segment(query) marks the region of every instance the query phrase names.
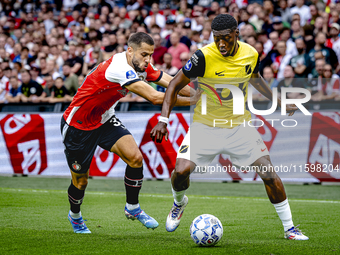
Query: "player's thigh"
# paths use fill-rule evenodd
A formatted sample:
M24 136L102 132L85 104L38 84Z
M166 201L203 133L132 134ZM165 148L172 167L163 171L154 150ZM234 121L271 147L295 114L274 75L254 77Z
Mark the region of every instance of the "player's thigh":
M77 129L73 127L68 125L64 119L62 119L61 124L61 129L63 138L63 142L65 147L64 151L67 161L69 167L72 173L79 174L87 174L96 148L98 143L100 139L100 133L96 130L86 131Z
M141 153L132 135L126 135L122 137L112 146L111 151L112 152L116 153L121 159L131 167L136 168L142 167L143 163L143 158Z
M187 160L192 162L198 166L206 166L210 164L215 157L215 156L219 154L222 148L222 147L218 148L219 140L220 142L218 133L214 132L215 130L212 128L200 123L193 123L190 128L183 141L177 153L177 159L182 159Z
M99 146L106 150L110 151L116 154L125 162L132 167L142 167L142 156L140 151L133 137L129 131L116 116L112 116L110 120L105 123L100 129L100 132L103 134L100 141Z
M233 164L239 167L244 167L252 165L257 160L262 157L269 155L268 150L256 128L247 126L240 125L240 126L234 128L232 133L226 135L230 135L225 141L225 148L224 153L230 155Z

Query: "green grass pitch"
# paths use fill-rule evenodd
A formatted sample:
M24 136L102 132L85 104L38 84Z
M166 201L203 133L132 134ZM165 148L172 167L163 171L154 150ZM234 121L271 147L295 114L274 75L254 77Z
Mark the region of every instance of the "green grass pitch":
M213 183L192 182L188 191L189 203L184 213L179 227L174 233L168 233L165 229L165 221L173 201L169 181L144 181L140 199L141 208L160 222L160 226L154 230L147 229L137 221L128 221L124 215L125 196L123 181L110 179L90 179L82 208L82 213L92 234L86 235L74 234L67 218L69 207L66 190L71 180L63 178L22 177L0 176L0 254L269 254L340 254L340 185L285 185L289 197L294 221L311 240L305 241L293 241L284 239L282 225L273 207L267 198L262 184ZM214 247L197 247L190 238L189 227L193 218L204 213L209 213L219 218L223 225L224 233L222 240Z

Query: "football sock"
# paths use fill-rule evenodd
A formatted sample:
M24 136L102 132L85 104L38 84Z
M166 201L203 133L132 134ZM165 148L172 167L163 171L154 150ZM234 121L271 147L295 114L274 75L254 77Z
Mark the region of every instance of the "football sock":
M132 204L126 203L126 208L130 211L136 209L140 207L139 203L137 204Z
M179 191L175 191L172 187L172 191L175 203L180 206L183 205L185 192L187 190Z
M126 168L124 180L126 193L126 200L127 204L134 205L138 204L138 199L143 180L143 167L137 168L133 168L129 166L126 167Z
M79 210L79 213L73 213L71 210L70 212L70 216L74 219L78 219L81 217L81 213Z
M69 185L68 194L70 204L70 208L71 212L75 213L79 213L80 211L80 207L82 203L84 196L85 190L80 190L74 186L72 180L70 187Z
M285 232L294 226L292 219L292 216L290 208L288 201L288 199L276 204L273 204L280 219L281 219L284 229Z

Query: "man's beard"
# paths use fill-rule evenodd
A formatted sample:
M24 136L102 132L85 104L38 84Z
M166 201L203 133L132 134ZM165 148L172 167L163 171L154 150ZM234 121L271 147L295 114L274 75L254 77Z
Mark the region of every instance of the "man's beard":
M133 58L132 61L133 66L135 70L135 71L139 72L143 72L145 71L139 68L139 64L138 61Z

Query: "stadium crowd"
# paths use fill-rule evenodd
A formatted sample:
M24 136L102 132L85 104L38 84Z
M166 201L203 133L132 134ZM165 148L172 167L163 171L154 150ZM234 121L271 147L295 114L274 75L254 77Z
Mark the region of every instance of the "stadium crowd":
M228 13L234 16L238 22L240 34L239 39L251 45L258 51L261 62L260 72L271 87L277 87L279 93L283 87L302 87L311 90L313 101L330 100L340 100L340 41L339 37L340 25L340 0L230 0L222 1L200 0L176 1L162 0L158 1L122 0L111 1L107 0L66 0L62 1L52 0L43 1L35 0L0 0L0 103L50 102L50 103L71 101L85 77L93 67L115 54L127 50L127 40L133 32L147 32L154 38L155 46L152 62L154 66L173 76L189 59L196 50L212 42L211 22L217 14ZM120 101L144 101L138 96L130 94ZM253 100L267 100L255 90L253 94ZM300 93L290 93L289 98L300 97ZM155 84L149 84L158 90L165 91Z

